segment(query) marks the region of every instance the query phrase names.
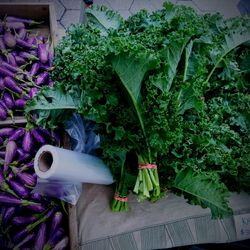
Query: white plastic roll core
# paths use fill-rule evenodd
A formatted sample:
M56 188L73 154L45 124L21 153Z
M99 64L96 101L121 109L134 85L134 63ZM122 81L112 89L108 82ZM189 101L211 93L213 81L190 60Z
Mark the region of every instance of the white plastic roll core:
M43 179L61 181L71 182L80 183L78 182L87 183L103 184L108 185L113 183L113 178L111 173L109 169L102 160L97 157L88 154L80 153L50 145L43 145L38 151L35 156L34 162L34 166L37 176Z
M51 167L53 162L53 157L51 153L47 151L43 152L42 153L39 157L38 162L38 167L40 171L44 172L48 171Z

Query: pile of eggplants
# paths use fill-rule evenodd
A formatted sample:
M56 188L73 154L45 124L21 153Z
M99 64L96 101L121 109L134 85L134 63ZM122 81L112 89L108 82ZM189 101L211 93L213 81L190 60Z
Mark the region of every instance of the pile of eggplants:
M14 125L0 128L0 139L1 143L0 154L0 202L1 206L0 215L0 241L1 249L31 249L58 249L65 249L68 243L68 239L63 220L64 215L62 208L57 200L41 196L40 194L32 192L37 180L33 165L34 157L37 150L44 144L60 145L59 133L57 130L49 131L32 125L27 123L25 127L15 127Z
M3 19L5 20L0 20L0 102L0 121L5 120L9 117L20 115L23 115L23 109L27 101L37 94L42 85L47 85L52 86L53 82L48 75L52 67L53 52L50 49L50 40L36 33L32 32L32 27L37 24L35 21L27 19L17 18L12 16L8 16Z
M62 249L66 249L68 245L68 234L61 202L55 199L44 197L37 193L32 192L37 180L33 164L35 154L40 147L45 144L50 144L60 146L60 134L58 130L47 130L35 126L31 123L18 127L14 124L7 126L0 126L0 243L1 249L21 249L35 249L39 250ZM49 71L52 66L52 55L49 50L49 44L44 37L32 34L28 28L31 25L36 25L35 21L8 16L4 20L0 20L0 121L10 117L15 118L16 115L22 115L25 103L37 93L42 85L51 85L52 83L49 78Z

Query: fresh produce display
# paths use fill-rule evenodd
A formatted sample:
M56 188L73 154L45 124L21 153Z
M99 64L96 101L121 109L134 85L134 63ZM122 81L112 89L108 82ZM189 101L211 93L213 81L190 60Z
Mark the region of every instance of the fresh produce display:
M67 226L63 220L65 216L64 209L64 203L55 199L44 197L37 193L32 192L37 182L37 177L34 170L33 163L34 158L37 151L43 144L50 144L60 146L61 142L57 130L47 130L34 124L34 117L29 117L29 122L18 127L15 123L15 116L20 115L24 115L24 108L27 101L35 96L39 91L42 85L53 85L48 72L50 70L52 55L49 49L49 42L46 38L34 33L29 25L33 25L38 24L31 20L7 16L4 20L0 20L0 120L4 120L10 117L14 120L10 120L9 125L2 125L0 121L0 248L4 250L33 249L41 249L45 250L54 249L59 245L58 249L67 249L68 238L66 230Z
M250 137L249 133L250 117L249 109L250 99L249 89L250 41L250 23L248 17L239 17L226 20L219 14L198 15L193 9L182 6L178 6L165 2L162 9L151 13L143 10L125 20L118 14L102 6L93 6L86 10L88 24L72 25L57 47L53 64L54 69L50 74L55 83L52 88L45 87L31 100L27 103L25 110L27 115L38 115L37 125L53 128L61 124L74 112L79 112L84 118L95 122L96 131L101 137L100 156L111 169L116 180L114 199L111 206L113 211L128 211L129 192L137 194L140 201L147 199L154 202L164 196L168 190L178 195L183 195L189 203L199 205L204 208L210 208L213 218L219 218L233 214L228 199L231 191L243 191L250 192Z

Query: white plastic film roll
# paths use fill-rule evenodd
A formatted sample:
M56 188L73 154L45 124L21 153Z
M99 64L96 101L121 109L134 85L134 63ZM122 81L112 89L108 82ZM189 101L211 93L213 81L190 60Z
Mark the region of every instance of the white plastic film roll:
M80 153L49 145L43 145L38 151L35 156L34 162L34 166L37 176L42 179L62 181L71 182L76 182L102 184L108 185L113 183L113 178L111 173L108 167L104 164L102 160L94 156L82 153Z

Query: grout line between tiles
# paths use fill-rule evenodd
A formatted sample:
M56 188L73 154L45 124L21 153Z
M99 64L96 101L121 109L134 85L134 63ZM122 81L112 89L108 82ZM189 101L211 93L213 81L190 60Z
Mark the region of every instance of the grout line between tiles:
M133 0L128 10L130 11L131 8L134 3L135 0Z

